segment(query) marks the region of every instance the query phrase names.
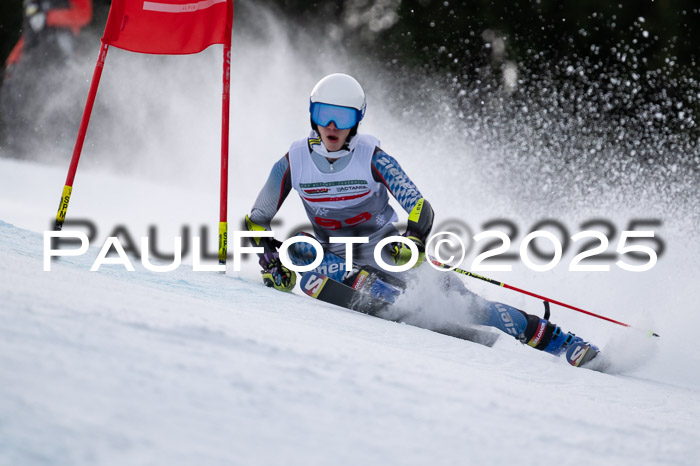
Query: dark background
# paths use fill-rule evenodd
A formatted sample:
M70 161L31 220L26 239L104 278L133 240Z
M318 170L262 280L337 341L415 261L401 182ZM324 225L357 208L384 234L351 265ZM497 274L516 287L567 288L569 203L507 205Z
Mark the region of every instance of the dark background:
M477 87L487 90L501 86L500 74L506 61L518 67L519 89L511 96L514 103L520 95L537 92L545 79L564 92L593 86L596 90L588 103L567 102L570 111L589 113L591 118L610 118L617 123L638 119L643 115L664 112L664 118L651 123L674 133L700 134L693 120L700 110L698 92L698 45L700 41L700 3L696 0L587 0L583 2L544 0L535 1L473 0L464 2L428 0L341 0L329 2L311 2L303 0L234 1L238 20L264 4L288 19L289 28L310 32L322 41L330 40L372 60L377 60L399 79L409 80L417 73L435 75L440 85L454 88L456 98L468 100L460 90ZM0 4L0 57L3 61L22 32L22 0L3 0ZM95 0L95 15L91 28L102 29L110 0ZM683 108L682 116L668 110L672 107ZM234 21L234 28L246 28L246 23ZM503 44L503 53L495 53L499 44ZM591 100L597 108L588 108Z
M22 25L22 0L5 0L0 3L0 58L4 64L6 58L9 54L12 48L20 36Z
M532 95L544 88L579 94L589 86L596 90L585 103L571 99L564 104L569 112L584 113L586 118L610 118L616 125L645 118L665 131L698 133L694 120L700 110L698 55L700 40L700 3L696 0L588 0L580 2L547 0L473 0L465 2L431 0L310 2L299 0L272 1L286 16L307 27L334 33L344 44L383 62L388 68L413 74L418 70L445 78L441 85L460 90L497 88L505 60L517 66L521 83L512 98L517 102L519 95ZM502 55L494 53L494 38L500 39L504 47ZM400 4L394 17L388 12L393 4ZM682 118L669 108L683 109ZM652 118L661 111L665 118Z

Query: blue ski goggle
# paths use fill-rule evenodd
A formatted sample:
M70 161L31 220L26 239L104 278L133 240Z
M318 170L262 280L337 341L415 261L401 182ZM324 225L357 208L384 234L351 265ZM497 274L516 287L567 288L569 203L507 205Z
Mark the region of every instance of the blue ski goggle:
M311 120L319 126L327 127L333 121L336 127L341 130L353 128L363 117L363 113L355 108L339 106L318 102L312 102L310 105Z

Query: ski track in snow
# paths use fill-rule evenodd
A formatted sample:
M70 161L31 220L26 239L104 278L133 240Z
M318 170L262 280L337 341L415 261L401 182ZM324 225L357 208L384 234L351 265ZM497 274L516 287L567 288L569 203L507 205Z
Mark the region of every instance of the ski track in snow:
M139 263L133 273L118 265L105 265L97 272L88 271L102 243L93 244L87 255L54 260L51 272L43 272L43 231L55 209L58 185L47 186L39 180L60 180L63 169L0 159L0 419L0 465L162 464L255 465L308 464L525 464L696 465L700 460L700 410L695 342L681 330L683 320L670 312L655 359L644 367L614 375L569 367L563 361L524 347L505 335L491 348L328 306L296 294L285 294L263 287L253 265L238 273L193 272L189 264L165 274L146 271ZM124 179L85 172L69 210L128 218L121 199L105 199L93 193L117 187ZM168 198L167 188L136 182L152 198ZM205 205L207 195L192 195L191 206ZM165 219L173 216L166 205L160 213ZM206 218L205 214L188 213L195 221ZM607 325L594 322L587 331ZM126 196L133 205L139 196Z

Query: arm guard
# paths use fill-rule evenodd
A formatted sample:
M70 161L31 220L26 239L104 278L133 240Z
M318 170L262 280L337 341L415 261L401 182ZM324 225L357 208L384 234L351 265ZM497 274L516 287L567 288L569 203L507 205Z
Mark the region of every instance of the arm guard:
M410 232L410 236L414 236L425 242L433 226L434 212L429 202L425 198L420 198L409 214L407 226L407 233Z
M265 253L276 252L278 248L282 243L274 238L268 237L252 237L250 238L252 246L261 246L265 249L263 254L259 254L260 258ZM248 231L266 231L266 228L253 222L247 214L245 217L245 224Z

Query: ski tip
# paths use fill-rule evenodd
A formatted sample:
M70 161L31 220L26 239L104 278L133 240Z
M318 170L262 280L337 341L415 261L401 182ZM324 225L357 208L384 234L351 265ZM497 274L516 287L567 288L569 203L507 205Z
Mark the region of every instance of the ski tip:
M314 272L308 272L304 274L303 273L300 283L301 290L310 297L317 298L328 280L328 277L318 273Z

